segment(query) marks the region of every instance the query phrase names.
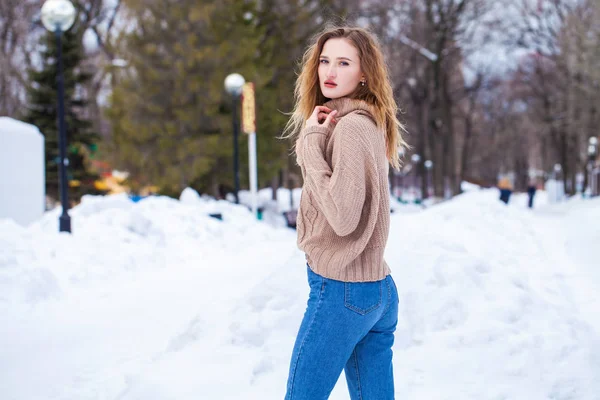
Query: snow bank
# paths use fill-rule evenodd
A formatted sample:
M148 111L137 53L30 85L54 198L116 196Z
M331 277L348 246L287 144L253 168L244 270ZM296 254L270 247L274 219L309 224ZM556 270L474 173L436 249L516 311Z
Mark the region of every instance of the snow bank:
M26 225L40 218L45 210L45 172L44 137L36 126L6 117L0 117L0 194L0 218L10 218L22 225Z

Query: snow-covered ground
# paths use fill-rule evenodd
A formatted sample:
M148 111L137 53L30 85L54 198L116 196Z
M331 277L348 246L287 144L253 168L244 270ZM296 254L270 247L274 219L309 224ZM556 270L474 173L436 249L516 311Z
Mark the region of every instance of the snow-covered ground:
M308 296L303 255L295 248L295 232L275 224L255 221L245 207L203 199L187 189L179 201L155 196L134 204L124 196L88 198L71 212L74 235L57 233L59 210L48 213L26 229L8 220L0 220L0 396L1 400L107 399L124 400L209 399L283 399L290 353ZM508 207L498 201L497 190L473 190L453 200L421 211L399 205L393 216L386 257L400 292L400 315L395 346L396 398L410 400L459 399L600 400L600 200L575 200L555 205L547 204L544 192L537 194L535 210L525 209L526 195L515 195ZM330 399L349 399L342 375ZM208 217L208 213L222 212L223 221Z

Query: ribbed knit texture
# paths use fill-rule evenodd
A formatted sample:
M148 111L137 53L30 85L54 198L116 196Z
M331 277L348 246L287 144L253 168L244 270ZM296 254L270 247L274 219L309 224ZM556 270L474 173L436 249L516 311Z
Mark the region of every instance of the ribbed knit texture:
M314 272L327 278L348 282L360 282L381 280L391 272L383 257L388 237L390 216L388 177L389 165L386 154L385 133L377 127L372 115L372 107L365 102L346 98L330 100L324 105L337 112L337 124L330 124L329 128L318 126L307 127L300 133L296 146L297 159L302 171L304 182L297 221L298 247L305 252L308 264Z

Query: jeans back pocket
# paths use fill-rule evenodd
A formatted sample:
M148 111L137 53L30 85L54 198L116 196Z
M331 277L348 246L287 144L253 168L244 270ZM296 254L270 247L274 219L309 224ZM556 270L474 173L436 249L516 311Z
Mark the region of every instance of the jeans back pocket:
M345 282L345 306L349 309L354 311L362 315L365 315L381 306L382 300L382 281L375 282Z

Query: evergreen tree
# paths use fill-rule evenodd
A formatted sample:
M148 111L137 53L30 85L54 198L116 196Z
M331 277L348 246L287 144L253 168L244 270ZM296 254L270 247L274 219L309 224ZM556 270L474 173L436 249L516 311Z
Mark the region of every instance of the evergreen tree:
M252 59L255 55L257 30L252 21L253 2L209 1L199 2L191 0L165 1L130 0L125 4L135 17L138 28L125 36L121 52L128 61L131 74L120 78L114 88L108 113L113 129L113 146L119 165L130 172L134 188L150 184L159 186L163 194L178 195L185 186L195 186L203 191L213 189L221 183L231 188L233 182L231 161L232 147L231 100L224 90L223 81L230 72L239 72L249 80L255 75ZM246 154L242 151L243 139L240 143L240 154Z
M99 192L93 187L97 176L89 170L89 155L95 151L99 135L92 131L90 122L82 117L88 102L83 96L83 87L91 78L90 74L86 73L81 66L84 54L81 35L75 26L63 34L62 43L65 97L65 112L68 166L67 177L70 185L69 198L77 201L83 194ZM46 194L56 199L59 197L59 176L58 163L59 159L58 108L57 104L58 96L57 80L58 76L57 44L55 34L48 32L43 39L44 48L41 52L41 70L29 70L29 79L32 85L28 88L29 106L23 118L27 122L37 126L45 137L45 154Z

